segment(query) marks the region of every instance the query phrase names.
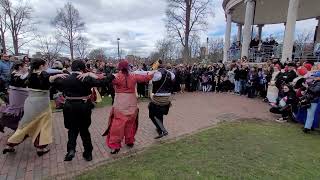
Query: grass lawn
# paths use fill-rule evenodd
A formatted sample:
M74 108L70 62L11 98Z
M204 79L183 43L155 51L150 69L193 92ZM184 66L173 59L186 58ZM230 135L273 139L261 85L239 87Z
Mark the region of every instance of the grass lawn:
M247 179L264 179L268 180L273 179L320 179L320 136L318 132L307 135L303 134L300 126L293 124L279 124L272 122L250 121L242 122L224 123L215 128L182 139L173 143L163 144L152 147L148 149L144 152L135 156L123 159L91 171L75 178L81 180L104 179L141 180L164 179L162 180L179 179Z

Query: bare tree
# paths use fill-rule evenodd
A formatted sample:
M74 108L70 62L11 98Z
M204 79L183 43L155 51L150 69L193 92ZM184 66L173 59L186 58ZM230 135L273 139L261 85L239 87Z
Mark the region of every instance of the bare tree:
M297 49L297 50L302 51L304 51L307 46L308 48L308 44L312 43L313 41L313 33L309 31L310 32L303 31L305 32L302 32L298 34L297 35L296 42L295 40L295 45Z
M213 62L217 62L221 60L222 60L223 56L223 50L224 42L223 38L219 38L217 39L213 39L209 40L209 52L210 52L209 56L210 60L215 61Z
M10 0L2 0L0 1L2 9L6 14L6 17L2 17L7 27L10 30L12 37L14 52L14 54L18 55L19 54L19 50L22 46L31 41L35 39L33 38L29 38L31 37L26 35L30 35L30 32L33 32L34 28L33 23L31 23L31 19L32 9L26 2L20 1L16 4L18 5L13 6ZM24 42L22 42L22 40L28 38L28 40Z
M76 43L76 51L77 55L80 59L84 59L88 56L89 52L89 41L86 37L80 36L82 37L79 37Z
M172 58L173 42L171 40L164 38L166 39L162 39L158 41L157 41L156 45L157 51L159 55L162 60L171 60Z
M6 41L5 34L7 30L8 27L6 21L7 23L7 15L6 11L2 10L0 12L0 32L1 46L4 54L8 53L7 52Z
M200 56L200 50L201 46L200 37L198 35L194 34L193 33L190 37L190 57L192 58L196 58Z
M189 49L189 40L191 32L196 31L202 30L206 29L207 25L207 17L210 13L211 0L168 0L168 5L166 13L167 19L166 25L168 32L175 35L183 47L184 48L183 53L183 57L185 62L189 60L190 56Z
M158 52L152 52L149 57L152 63L153 62L154 62L162 58L160 53Z
M64 7L64 8L59 9L57 15L53 21L52 23L56 28L60 36L63 43L69 48L70 52L71 60L75 59L74 58L74 50L75 44L77 40L80 36L81 32L84 28L85 24L80 16L79 11L71 4L73 3L67 3Z
M60 51L62 46L61 42L59 42L57 38L49 37L43 37L39 38L40 50L43 57L43 58L47 60L50 65L52 64L54 60L57 60L60 55Z
M98 60L106 60L107 58L105 52L106 51L102 48L98 48L100 49L94 49L89 53L88 57L89 59Z

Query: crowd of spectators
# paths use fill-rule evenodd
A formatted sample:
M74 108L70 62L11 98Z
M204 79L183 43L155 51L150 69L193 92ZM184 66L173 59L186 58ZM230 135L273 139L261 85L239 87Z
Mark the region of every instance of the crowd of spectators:
M172 88L172 93L178 93L195 92L200 91L204 93L226 93L260 99L270 104L270 113L281 114L281 118L277 119L278 122L284 122L288 121L299 122L305 124L304 132L308 132L318 127L319 114L320 110L319 102L320 90L320 68L312 62L304 62L304 61L280 63L279 59L270 60L265 63L252 64L248 62L247 57L225 64L221 63L203 64L198 63L192 64L167 64L166 68L175 74L176 78ZM116 62L107 62L99 60L88 60L86 64L87 71L93 72L101 76L116 72ZM10 80L10 70L12 66L9 56L3 55L0 64L0 81L1 91L5 95L5 90ZM55 61L52 65L50 69L70 72L70 61ZM51 99L56 100L57 107L63 107L63 95L54 89L51 89ZM103 96L110 96L114 98L114 91L111 83L108 87L104 87L96 90ZM141 97L148 97L148 84L138 84L137 89L137 95ZM152 65L148 64L142 64L140 65L131 65L131 72L151 70ZM25 57L23 61L28 62L29 58Z

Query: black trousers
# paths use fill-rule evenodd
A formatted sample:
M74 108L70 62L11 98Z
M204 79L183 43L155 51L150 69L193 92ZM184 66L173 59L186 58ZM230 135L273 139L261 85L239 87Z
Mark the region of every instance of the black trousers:
M279 107L272 107L270 110L271 113L277 114L281 114L283 118L288 118L291 113L291 112L290 108L283 109Z
M71 150L76 150L77 140L79 133L82 140L84 148L84 153L87 154L91 154L91 153L93 149L90 132L89 133L89 128L91 124L91 116L93 105L90 101L76 100L72 101L68 100L66 102L63 110L64 120L65 127L69 130L68 133L68 138L67 149L68 153Z
M79 132L83 143L84 151L85 154L91 154L93 149L90 132L89 132L88 128L73 128L68 130L68 136L67 151L69 152L72 150L76 151L76 147L77 143L76 143Z
M156 127L159 134L164 133L168 132L167 131L164 126L163 122L164 118L164 115L167 115L169 111L170 105L162 106L157 105L152 102L150 102L149 107L149 117L152 121L153 123Z

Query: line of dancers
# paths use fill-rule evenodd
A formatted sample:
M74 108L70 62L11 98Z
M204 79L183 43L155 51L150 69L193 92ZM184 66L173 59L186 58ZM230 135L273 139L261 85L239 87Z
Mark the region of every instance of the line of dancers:
M31 137L38 156L42 156L51 150L47 146L53 142L52 127L53 129L52 114L50 104L49 91L50 87L54 87L63 93L66 100L63 110L64 122L65 127L68 131L67 153L65 157L65 161L70 161L75 157L76 151L76 141L79 133L84 147L83 158L88 161L92 161L92 152L93 148L89 128L91 124L91 114L94 107L90 97L92 87L105 87L111 83L114 87L116 93L113 105L110 114L107 129L103 134L106 138L106 144L111 150L111 154L116 154L120 151L123 138L127 147L133 147L135 142L135 136L138 129L138 124L139 110L137 104L137 99L135 90L137 83L148 82L152 80L153 87L149 107L149 116L156 127L158 135L155 139L159 139L169 134L163 124L163 117L168 114L171 104L171 89L175 76L164 67L161 61L155 62L154 70L146 72L130 72L129 63L125 60L120 61L118 67L119 72L115 74L110 74L102 77L90 72L86 72L86 67L84 62L80 60L73 61L71 68L71 72L53 71L48 69L46 61L41 59L33 59L30 65L29 71L24 63L20 62L15 63L11 76L9 91L9 103L0 113L0 131L4 132L5 127L15 130L14 134L7 140L7 145L3 150L3 154L15 152L15 147L22 143L26 138Z

